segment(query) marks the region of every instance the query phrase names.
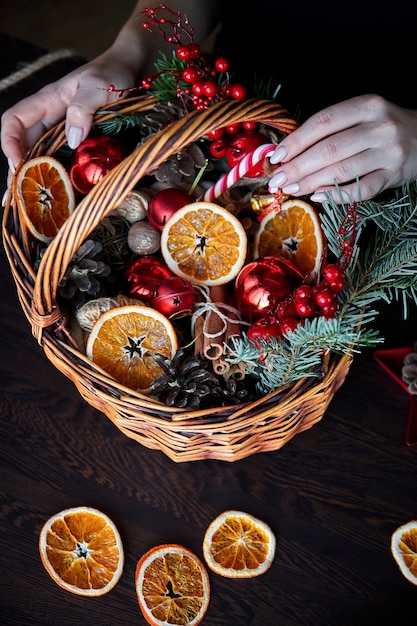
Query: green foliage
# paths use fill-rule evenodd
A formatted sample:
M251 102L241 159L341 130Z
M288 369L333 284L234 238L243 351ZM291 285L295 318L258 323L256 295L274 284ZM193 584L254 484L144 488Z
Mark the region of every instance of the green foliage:
M373 330L368 327L377 317L376 304L382 300L389 302L397 298L403 302L403 316L407 316L407 304L411 300L417 304L417 182L405 185L389 199L379 201L375 200L359 203L355 207L356 212L350 228L346 228L346 217L352 209L352 205L335 203L331 197L323 204L321 219L330 257L339 258L347 237L355 236L351 256L347 259L345 288L339 295L339 310L336 318L327 320L322 317L307 319L293 331L278 339L272 338L255 345L245 335L233 339L227 359L232 365L243 364L247 372L258 376L258 391L263 395L305 377L320 377L323 352L341 354L357 352L364 347L373 347L383 341L377 330Z

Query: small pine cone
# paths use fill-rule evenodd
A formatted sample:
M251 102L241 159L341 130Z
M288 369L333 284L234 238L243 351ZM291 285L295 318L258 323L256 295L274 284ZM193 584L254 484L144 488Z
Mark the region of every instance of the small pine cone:
M204 399L214 394L219 385L219 381L209 369L209 361L188 354L180 348L171 360L161 355L157 355L157 361L164 372L151 384L152 392L157 398L168 406L175 406L179 408L189 407L194 408L200 407Z
M69 300L73 300L73 303L78 306L85 302L88 296L95 298L99 296L101 291L101 285L99 278L107 277L110 273L110 267L102 261L95 258L100 255L102 251L102 244L89 239L84 242L73 256L65 274L60 283L59 288L59 292L62 297Z

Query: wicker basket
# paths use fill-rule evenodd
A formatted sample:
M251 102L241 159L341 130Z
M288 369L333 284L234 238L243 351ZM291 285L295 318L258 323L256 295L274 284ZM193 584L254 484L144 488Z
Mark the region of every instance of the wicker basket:
M22 308L31 325L33 334L54 366L74 383L82 397L91 405L105 414L124 434L150 449L158 449L176 462L212 459L235 461L256 453L277 450L298 433L311 427L322 418L335 392L343 383L351 365L352 355L331 356L324 377L314 383L301 381L287 389L282 389L254 402L243 405L192 411L168 407L149 397L122 386L109 377L77 349L66 326L65 316L57 301L58 286L74 254L83 241L105 216L118 206L129 191L146 175L172 154L216 128L246 120L258 121L287 133L294 129L295 124L280 106L269 101L249 100L243 101L224 101L204 111L194 111L150 138L107 175L81 202L45 251L37 272L33 269L35 244L19 215L13 197L7 199L3 221L3 240ZM43 154L53 155L65 143L64 126L62 122L43 136L26 157L31 158ZM156 101L148 97L123 99L105 113L97 114L96 121L102 122L118 113L136 113L151 109Z

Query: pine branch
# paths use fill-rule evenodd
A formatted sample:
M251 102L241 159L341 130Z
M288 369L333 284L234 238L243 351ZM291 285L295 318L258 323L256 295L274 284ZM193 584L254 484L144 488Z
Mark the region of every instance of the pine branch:
M226 346L229 353L226 359L232 366L240 365L249 374L256 374L259 378L258 387L262 394L268 393L284 385L293 383L302 378L320 376L323 353L331 351L340 354L358 352L360 346L370 347L375 345L381 341L375 331L369 331L355 330L342 319L333 319L327 320L322 317L318 317L297 326L295 330L287 333L285 338L273 338L255 343L251 342L244 333L240 338L232 338L231 345Z

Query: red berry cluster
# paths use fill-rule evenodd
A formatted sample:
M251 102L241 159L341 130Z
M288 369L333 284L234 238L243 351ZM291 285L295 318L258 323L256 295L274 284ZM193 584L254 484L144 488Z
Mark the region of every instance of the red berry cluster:
M208 64L206 56L201 50L198 44L193 41L194 29L189 25L187 16L185 14L183 23L181 13L172 11L162 3L159 7L146 9L142 12L147 16L149 21L144 21L141 26L164 41L176 45L175 55L182 63L182 67L167 70L176 83L177 95L187 112L192 108L199 110L207 108L214 103L229 98L239 100L246 98L246 90L243 85L230 83L229 72L229 61L223 57L219 57L215 60L213 68ZM144 78L141 85L145 89L150 89L153 81L161 75L160 73L153 76ZM165 14L159 17L156 12L164 12ZM185 36L189 41L183 42ZM175 16L175 20L169 17Z
M213 158L223 158L226 154L227 149L234 137L241 133L247 133L245 132L253 133L257 131L259 124L253 121L243 121L245 122L231 124L226 126L209 132L207 135L212 142L210 146L210 153Z
M304 318L316 315L321 315L328 319L335 316L337 309L337 294L344 288L345 282L345 273L337 264L329 264L323 268L322 274L323 278L317 285L313 286L303 284L298 287L295 292L293 301L294 309L299 316Z

